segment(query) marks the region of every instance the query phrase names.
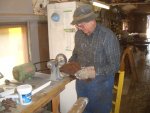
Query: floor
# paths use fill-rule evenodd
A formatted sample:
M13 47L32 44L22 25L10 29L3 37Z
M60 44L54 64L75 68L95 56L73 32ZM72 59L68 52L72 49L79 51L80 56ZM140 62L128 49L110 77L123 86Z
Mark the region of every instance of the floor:
M138 73L138 77L139 81L132 86L131 84L129 87L127 93L122 95L121 105L120 112L121 113L150 113L150 52L148 52L145 56L145 53L143 52L139 52L136 56L136 68ZM124 85L128 84L125 82L124 82L125 83ZM150 51L149 48L148 51Z

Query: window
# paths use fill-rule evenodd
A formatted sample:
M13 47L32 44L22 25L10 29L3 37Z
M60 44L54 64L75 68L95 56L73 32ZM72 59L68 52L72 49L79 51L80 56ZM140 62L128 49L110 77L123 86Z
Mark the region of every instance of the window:
M128 21L127 20L123 20L122 30L128 30Z
M12 70L14 66L19 65L25 63L29 61L28 53L27 38L27 34L26 25L14 25L6 26L2 25L1 27L0 25L0 71L4 76L5 79L13 80Z

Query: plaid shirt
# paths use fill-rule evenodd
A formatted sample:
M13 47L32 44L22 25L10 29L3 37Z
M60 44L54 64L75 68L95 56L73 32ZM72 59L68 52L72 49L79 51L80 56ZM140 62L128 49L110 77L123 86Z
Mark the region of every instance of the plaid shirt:
M77 31L75 37L75 47L72 54L71 59L70 57L69 61L75 61L79 63L82 67L93 66L94 66L96 71L96 75L104 75L117 72L119 68L120 58L120 49L118 40L114 34L111 30L105 27L98 24L97 24L96 28L93 33L89 36L88 36L85 34L80 30Z

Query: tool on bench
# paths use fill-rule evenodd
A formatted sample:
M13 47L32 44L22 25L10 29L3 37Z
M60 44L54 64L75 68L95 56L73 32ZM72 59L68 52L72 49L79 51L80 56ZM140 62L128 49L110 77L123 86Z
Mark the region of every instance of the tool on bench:
M21 85L23 83L21 82L14 82L6 79L5 82L6 85L11 85L9 84L16 85Z
M35 66L31 63L24 63L26 64L19 65L14 67L13 70L13 75L16 80L20 82L24 82L27 78L28 79L32 78L35 74Z
M63 79L63 76L61 72L60 71L60 67L61 67L65 64L67 63L67 59L65 55L63 54L58 54L55 59L53 59L48 62L47 63L47 67L51 69L51 73L50 78L51 81L57 81Z

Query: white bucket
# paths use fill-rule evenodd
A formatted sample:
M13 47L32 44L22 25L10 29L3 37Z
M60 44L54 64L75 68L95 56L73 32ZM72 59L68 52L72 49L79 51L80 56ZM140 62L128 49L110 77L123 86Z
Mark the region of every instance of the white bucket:
M21 105L22 104L23 105L27 105L31 103L32 101L32 86L28 84L23 85L17 86L17 91L19 95Z

